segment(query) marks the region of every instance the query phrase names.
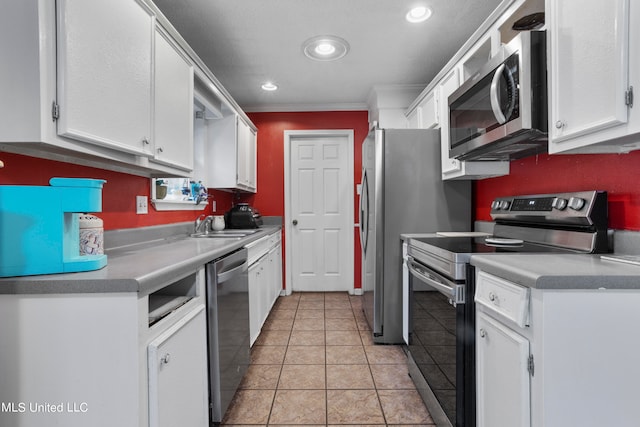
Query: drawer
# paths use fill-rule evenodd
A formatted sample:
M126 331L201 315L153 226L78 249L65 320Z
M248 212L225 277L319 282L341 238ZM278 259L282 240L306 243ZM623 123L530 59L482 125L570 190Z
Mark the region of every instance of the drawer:
M499 315L515 323L522 328L529 325L529 303L530 289L513 283L481 271L477 275L475 302L485 307L487 312Z
M248 264L251 265L256 262L259 258L268 253L270 249L271 249L281 242L281 234L279 230L271 234L263 237L256 241L250 243L246 245L248 253Z
M281 235L280 231L279 231L269 235L269 244L270 248L272 248L276 246L277 244L281 242Z
M261 257L269 251L270 245L270 236L265 236L257 240L246 245L248 260L248 264L251 265L257 261Z

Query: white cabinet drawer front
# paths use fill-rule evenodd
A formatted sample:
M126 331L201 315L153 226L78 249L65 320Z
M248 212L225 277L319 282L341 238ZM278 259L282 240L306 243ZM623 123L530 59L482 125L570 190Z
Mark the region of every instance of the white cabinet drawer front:
M530 289L525 287L520 286L500 278L481 271L477 275L477 279L475 301L488 309L492 312L496 313L514 322L521 327L527 326L529 322L529 301Z
M246 245L248 260L248 264L250 265L254 264L257 260L268 253L270 247L270 243L269 236L264 236L258 240L250 243Z

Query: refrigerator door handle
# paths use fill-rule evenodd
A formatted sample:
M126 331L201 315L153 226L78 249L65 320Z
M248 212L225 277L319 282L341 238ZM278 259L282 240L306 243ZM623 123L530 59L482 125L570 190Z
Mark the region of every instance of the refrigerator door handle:
M361 248L364 255L367 249L368 223L368 180L367 176L366 169L363 168L362 178L361 182L362 184L362 188L360 198L360 222L359 226L360 230L360 240ZM366 209L365 208L365 203L367 204Z

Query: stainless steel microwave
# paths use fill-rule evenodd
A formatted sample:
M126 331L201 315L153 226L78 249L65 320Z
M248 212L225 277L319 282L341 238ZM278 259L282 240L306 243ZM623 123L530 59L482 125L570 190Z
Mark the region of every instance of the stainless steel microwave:
M449 96L450 156L461 160L511 160L547 151L547 124L548 120L547 91L546 42L544 30L520 33L507 44L503 45L499 53L490 59L488 63Z

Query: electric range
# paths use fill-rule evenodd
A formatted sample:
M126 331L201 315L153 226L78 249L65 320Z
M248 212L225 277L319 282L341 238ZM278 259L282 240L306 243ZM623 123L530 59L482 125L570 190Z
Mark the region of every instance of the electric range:
M405 334L410 364L410 373L437 426L475 427L475 308L473 300L475 289L475 272L469 261L474 254L539 253L603 253L609 250L607 207L607 193L602 191L582 191L580 192L503 197L494 200L491 205L491 216L494 221L493 236L459 235L447 237L410 237L406 242L405 270L407 274L408 311L404 322L408 330Z

